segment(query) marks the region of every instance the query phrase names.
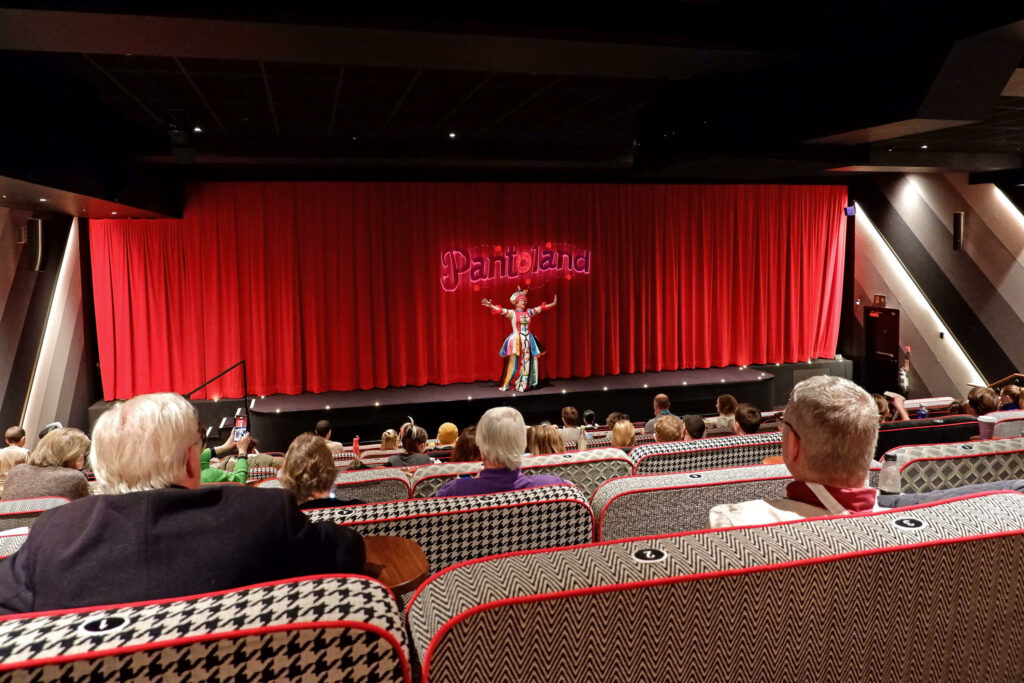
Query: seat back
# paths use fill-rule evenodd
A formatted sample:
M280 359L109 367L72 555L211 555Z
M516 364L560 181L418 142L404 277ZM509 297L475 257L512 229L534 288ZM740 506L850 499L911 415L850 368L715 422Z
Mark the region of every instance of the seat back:
M980 483L1024 478L1024 438L1017 438L905 447L893 449L900 467L902 493L920 493Z
M874 459L879 459L888 451L901 446L946 443L965 441L979 434L979 423L974 417L962 415L917 419L880 424Z
M983 438L1003 438L1024 436L1024 410L1012 410L995 412L979 417L980 433Z
M367 577L329 576L275 582L221 592L166 600L0 618L0 671L23 680L59 680L63 681L122 680L289 680L331 677L348 680L411 681L409 652L401 615L393 598L385 586Z
M411 491L407 475L399 469L391 468L346 471L339 471L336 476L334 488L336 499L357 499L369 503L402 500L410 497ZM281 488L280 480L276 478L259 483L258 488Z
M434 496L438 490L447 482L464 475L474 475L483 469L483 464L479 462L467 462L465 463L447 463L423 466L414 470L411 483L414 498L426 498Z
M278 476L278 468L271 466L253 466L248 469L247 478L247 484L253 484L257 482L275 478Z
M0 531L9 529L13 529L32 525L39 515L48 510L69 503L69 499L62 497L37 497L39 498L19 499L0 502Z
M27 531L19 533L9 532L10 533L0 534L0 560L10 556L17 552L27 539L29 534Z
M708 528L710 508L716 505L756 499L781 497L785 485L793 479L785 465L755 465L695 472L660 475L634 475L608 481L597 489L591 500L596 519L596 539L607 540L681 532Z
M593 515L584 497L574 486L556 485L493 494L443 498L416 498L404 501L312 510L306 512L313 521L330 521L348 526L363 535L393 535L411 539L421 546L433 572L463 561L489 555L530 549L555 547L590 542L593 531Z
M656 474L693 471L737 466L761 464L764 458L781 454L781 432L768 432L751 435L707 438L694 441L658 443L636 447L630 454L635 474Z
M469 683L539 680L562 681L855 681L1024 680L1024 623L1011 589L1024 583L1024 494L1002 492L885 512L619 541L485 559L449 568L423 584L406 611L413 644L423 661L424 680Z
M630 474L632 470L632 463L622 450L612 448L570 452L551 455L527 457L523 460L522 470L524 475L548 474L561 477L579 488L588 499L599 486L609 479Z

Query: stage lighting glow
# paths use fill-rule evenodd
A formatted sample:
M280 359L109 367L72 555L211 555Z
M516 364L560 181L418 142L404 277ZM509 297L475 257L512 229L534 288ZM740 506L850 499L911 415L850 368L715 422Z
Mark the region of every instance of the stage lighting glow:
M456 137L456 132L453 131L448 133L448 137L451 139L457 138Z
M467 400L472 400L472 396L467 396Z
M607 391L609 387L605 386L603 388L604 391Z
M275 410L276 413L280 413L281 412L279 408Z
M681 384L684 386L688 385L687 384L687 382L685 381Z
M645 388L648 388L648 386L649 385L645 384L644 383L643 388L647 389Z
M721 378L720 381L721 383L725 383L725 378Z
M218 402L219 400L219 396L214 396L213 400L214 402Z
M46 198L40 198L40 200L39 201L44 203L48 201Z
M375 402L375 404L374 405L378 407L380 406L380 402Z
M566 389L562 389L561 392L562 394L566 394Z
M330 409L330 405L325 405L325 409L328 410Z
M113 211L112 210L111 215L118 215L118 212L117 211Z

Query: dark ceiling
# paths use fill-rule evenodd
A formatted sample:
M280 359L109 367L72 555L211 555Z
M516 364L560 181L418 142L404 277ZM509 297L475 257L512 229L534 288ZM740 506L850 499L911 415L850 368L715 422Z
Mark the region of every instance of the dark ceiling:
M1020 169L1024 139L1024 3L855 2L805 1L774 3L711 0L603 5L577 11L537 3L487 4L427 11L420 4L340 3L327 9L220 7L215 3L33 3L30 8L0 7L0 66L10 107L0 114L0 176L46 185L160 213L179 212L181 183L192 179L309 178L601 180L635 182L755 181L828 182L858 173L910 168L1012 174Z

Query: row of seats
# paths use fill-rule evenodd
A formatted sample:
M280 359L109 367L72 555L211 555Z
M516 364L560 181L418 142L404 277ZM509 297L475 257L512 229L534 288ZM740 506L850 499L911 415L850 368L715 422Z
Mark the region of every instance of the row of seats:
M1024 494L997 492L880 513L639 538L545 550L528 549L449 565L426 580L408 603L404 619L388 590L371 578L348 576L311 577L171 600L0 618L0 669L26 680L192 677L212 679L410 681L418 668L424 681L472 683L513 681L898 680L1024 681L1024 624L1012 595L1024 581Z

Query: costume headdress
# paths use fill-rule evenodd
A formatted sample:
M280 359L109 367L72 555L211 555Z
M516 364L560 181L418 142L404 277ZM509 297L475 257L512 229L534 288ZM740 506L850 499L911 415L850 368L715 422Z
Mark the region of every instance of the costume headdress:
M517 304L519 299L522 298L525 305L526 299L526 295L528 290L522 289L517 289L510 297L510 304L515 305Z

